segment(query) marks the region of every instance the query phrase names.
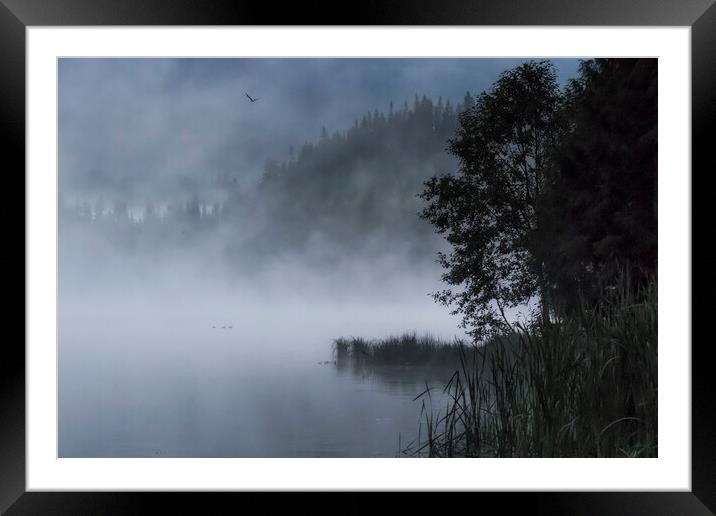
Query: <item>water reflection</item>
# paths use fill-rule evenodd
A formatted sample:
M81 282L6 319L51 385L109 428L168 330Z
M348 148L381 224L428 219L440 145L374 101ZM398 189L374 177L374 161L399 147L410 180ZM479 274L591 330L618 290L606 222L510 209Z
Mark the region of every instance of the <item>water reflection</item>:
M446 384L457 368L446 364L437 366L433 365L412 365L368 364L347 360L335 362L335 367L339 374L349 377L354 381L371 384L374 388L382 389L387 393L397 396L413 398L426 389L426 383L433 388L437 388Z
M304 350L292 354L282 347L280 351L267 343L204 335L199 352L184 340L195 342L190 334L176 341L170 353L156 350L158 346L137 335L117 334L115 342L93 348L87 342L64 337L59 369L59 451L61 457L395 457L399 455L399 438L405 443L417 437L420 401L413 401L427 383L438 388L453 374L448 367L404 365L374 366L333 358L326 340L309 354Z

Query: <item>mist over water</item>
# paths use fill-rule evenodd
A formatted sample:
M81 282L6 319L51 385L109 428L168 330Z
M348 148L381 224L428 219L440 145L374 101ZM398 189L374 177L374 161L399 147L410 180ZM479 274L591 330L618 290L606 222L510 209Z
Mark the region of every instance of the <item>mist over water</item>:
M429 295L444 287L436 254L449 248L417 214L421 206L417 196L425 178L450 171L455 162L444 152L445 141L453 132L465 90L485 88L512 60L337 60L61 60L60 64L59 365L59 454L63 457L393 457L417 434L420 405L413 400L429 383L442 386L453 371L388 368L374 373L338 367L332 352L333 340L340 337L385 338L412 332L447 340L464 337L458 319ZM565 77L577 67L573 60L563 60L558 68ZM254 105L246 103L245 89L262 99ZM330 128L319 138L321 124Z
M439 268L434 260L412 257L401 242L383 241L383 252L366 249L341 257L333 243L314 237L306 251L285 250L264 255L233 253L229 264L222 231L189 243L171 243L166 248L126 249L91 228L67 224L60 227L59 368L59 455L67 457L263 457L396 456L399 436L407 440L417 429L418 404L412 400L423 388L424 376L407 377L402 371L383 379L339 370L333 360L332 341L341 336L381 338L413 331L450 339L459 334L458 321L427 294L439 287Z
M254 278L230 278L186 264L144 264L138 273L127 271L121 277L114 268L94 276L62 276L60 307L60 456L395 456L400 431L406 440L417 428L417 404L411 399L424 388L421 377L403 381L405 374L386 379L357 376L336 370L330 345L337 336L387 337L409 331L450 338L458 333L455 319L425 294L436 286L435 270L405 271L353 268L353 274L333 271L325 273L280 263Z

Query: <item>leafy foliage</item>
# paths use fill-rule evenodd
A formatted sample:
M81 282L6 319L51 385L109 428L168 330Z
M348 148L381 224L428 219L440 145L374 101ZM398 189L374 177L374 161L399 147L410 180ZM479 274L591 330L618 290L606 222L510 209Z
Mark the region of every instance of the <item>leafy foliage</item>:
M538 299L543 323L576 305L578 295L598 304L601 289L613 284L617 274L627 271L635 290L656 270L656 138L657 60L643 59L599 59L582 62L579 75L562 93L556 83L554 71L550 62L530 62L504 73L491 90L479 96L474 106L460 117L460 125L449 149L459 158L459 173L434 177L426 182L422 197L430 203L422 214L452 246L452 252L440 256L449 288L435 294L435 298L463 316L463 324L477 340L512 329L504 310Z
M563 133L560 115L560 95L553 66L548 62L530 62L504 73L490 91L481 94L473 107L462 114L457 134L450 142L450 150L459 160L459 174L430 178L421 196L430 203L421 215L430 221L452 246L450 254L440 254L440 261L447 270L443 277L446 282L462 289L441 291L434 296L440 302L456 305L455 313L463 313L463 323L476 338L483 338L495 332L508 330L509 326L504 310L527 302L544 284L542 265L534 251L540 228L540 215L537 208L550 166L550 151Z

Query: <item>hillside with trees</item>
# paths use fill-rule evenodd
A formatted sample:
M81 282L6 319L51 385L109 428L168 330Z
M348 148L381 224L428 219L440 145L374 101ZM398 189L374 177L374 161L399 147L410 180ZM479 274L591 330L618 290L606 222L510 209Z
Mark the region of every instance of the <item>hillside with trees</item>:
M150 199L142 206L132 208L121 202L83 202L63 205L61 215L65 221L96 228L99 236L124 249L151 252L164 246L217 246L234 267L257 267L272 256L309 254L312 261L335 263L344 256L394 254L398 251L419 260L433 260L440 243L429 224L416 216L423 204L418 197L424 181L435 174L455 168L455 159L444 150L457 125L459 113L474 102L469 93L459 105L416 96L411 105L406 101L398 108L391 103L387 112L375 110L366 114L345 131L329 133L325 128L317 141L304 143L298 150L292 148L286 161L269 161L255 192L242 191L232 181L222 185L222 199L202 199L197 196L163 203Z

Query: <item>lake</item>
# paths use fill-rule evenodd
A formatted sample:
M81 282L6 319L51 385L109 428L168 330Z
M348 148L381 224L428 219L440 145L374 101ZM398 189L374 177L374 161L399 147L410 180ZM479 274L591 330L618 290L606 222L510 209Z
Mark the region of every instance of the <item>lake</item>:
M400 448L417 436L421 402L413 399L425 389L425 381L440 389L454 371L394 366L371 370L349 367L333 362L332 339L342 336L384 337L409 331L428 332L446 339L457 334L457 321L425 294L425 285L418 282L411 288L332 299L297 293L278 296L251 289L239 294L183 287L150 289L140 282L97 294L97 289L72 289L72 294L60 297L59 340L59 453L60 457L396 457Z

